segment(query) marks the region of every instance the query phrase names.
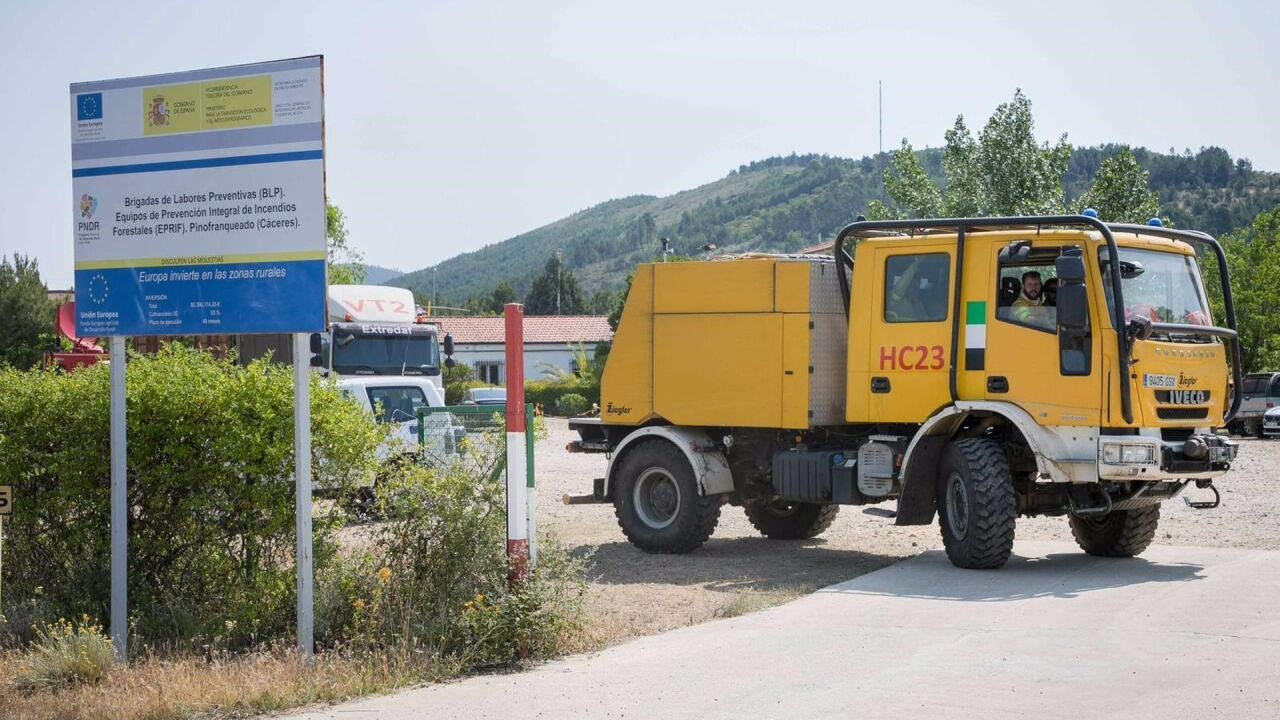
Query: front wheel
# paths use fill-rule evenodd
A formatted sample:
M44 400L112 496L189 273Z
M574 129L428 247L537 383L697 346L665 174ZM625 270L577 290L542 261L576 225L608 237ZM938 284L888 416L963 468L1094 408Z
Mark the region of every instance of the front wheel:
M1070 516L1069 520L1072 533L1078 545L1090 555L1109 557L1133 557L1143 552L1152 542L1156 534L1160 512L1159 503L1148 506L1111 512L1099 520L1086 517Z
M992 569L1003 567L1012 553L1017 505L1010 466L1000 445L990 438L967 438L952 442L947 449L942 462L937 491L941 531L947 556L954 566L969 569Z
M823 505L807 503L796 503L779 500L773 501L752 501L744 504L744 510L751 524L763 535L771 539L809 539L817 536L829 528L839 512L839 505Z
M722 501L719 495L701 496L693 472L686 457L677 447L664 440L648 440L635 447L621 460L613 493L616 518L625 535L632 544L644 551L655 553L687 553L701 546L711 535L718 523Z

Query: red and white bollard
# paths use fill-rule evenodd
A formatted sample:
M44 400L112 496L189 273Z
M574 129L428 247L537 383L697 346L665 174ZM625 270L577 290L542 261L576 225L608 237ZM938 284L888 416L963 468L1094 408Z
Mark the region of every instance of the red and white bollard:
M516 303L505 304L506 424L507 551L509 564L509 580L514 586L523 583L527 575L529 562L528 510L527 503L526 433L527 429L524 390L523 317L523 305Z

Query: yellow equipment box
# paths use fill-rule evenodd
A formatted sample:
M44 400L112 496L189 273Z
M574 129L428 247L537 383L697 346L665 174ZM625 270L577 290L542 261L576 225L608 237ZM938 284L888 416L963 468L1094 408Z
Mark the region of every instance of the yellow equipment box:
M602 381L603 422L636 425L658 416L675 425L799 429L844 423L847 337L846 322L834 262L829 258L765 256L730 260L645 264L636 271Z

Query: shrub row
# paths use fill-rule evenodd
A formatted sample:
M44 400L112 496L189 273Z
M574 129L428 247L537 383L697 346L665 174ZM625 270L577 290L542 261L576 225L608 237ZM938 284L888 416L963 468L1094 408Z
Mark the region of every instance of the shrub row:
M131 358L127 372L128 494L129 513L129 598L134 631L145 642L162 644L230 636L232 646L287 632L292 624L294 596L293 384L290 367L260 361L245 367L172 343L155 356ZM0 370L0 476L15 487L14 515L6 525L3 607L7 633L22 640L33 626L63 617L106 618L109 600L110 471L109 466L109 368L104 364L65 375L40 371ZM313 476L317 486L348 487L372 473L381 433L370 417L342 396L335 386L316 377L312 386ZM336 515L318 515L315 525L315 564L323 566L332 552Z
M590 408L591 404L598 404L600 399L600 387L598 381L584 382L576 378L568 380L534 380L525 382L525 391L526 401L542 407L544 412L562 415L576 415ZM577 395L582 401L570 399L567 406L561 405L561 398L568 395ZM582 407L574 412L568 410L578 407Z

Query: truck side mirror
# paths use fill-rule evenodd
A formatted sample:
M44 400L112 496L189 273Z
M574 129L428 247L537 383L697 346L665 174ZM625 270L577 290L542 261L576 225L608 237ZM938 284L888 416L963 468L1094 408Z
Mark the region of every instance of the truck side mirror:
M454 340L451 334L446 334L443 341L443 348L446 356L451 356L454 354L455 348Z
M1067 376L1087 376L1091 370L1091 340L1089 330L1089 306L1085 264L1079 248L1067 248L1055 262L1055 268L1059 283L1056 302L1061 374Z
M1088 299L1086 286L1079 283L1061 283L1057 292L1057 323L1064 331L1084 332L1088 325Z
M322 355L318 354L313 354L310 359L309 363L311 367L324 367L324 359Z
M310 352L317 355L322 353L322 339L320 333L312 333L309 338L310 348Z

